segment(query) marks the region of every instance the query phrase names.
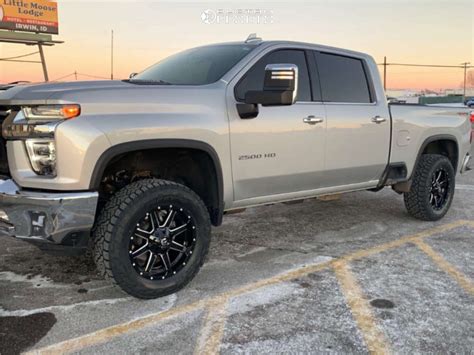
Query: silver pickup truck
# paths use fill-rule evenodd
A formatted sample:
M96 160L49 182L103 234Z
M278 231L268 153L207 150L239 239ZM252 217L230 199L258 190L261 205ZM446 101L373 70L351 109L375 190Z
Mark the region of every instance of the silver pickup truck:
M360 190L376 191L388 186L403 196L408 213L416 218L433 221L443 217L451 205L455 188L455 175L469 171L472 117L468 109L401 104L388 106L376 64L367 54L318 45L283 41L264 41L254 38L246 41L205 46L178 53L123 81L74 82L16 86L0 93L0 119L3 127L0 148L0 234L31 242L48 251L80 252L91 246L99 272L135 297L152 298L173 293L188 283L197 273L204 260L210 244L211 225L220 226L224 214L246 207Z

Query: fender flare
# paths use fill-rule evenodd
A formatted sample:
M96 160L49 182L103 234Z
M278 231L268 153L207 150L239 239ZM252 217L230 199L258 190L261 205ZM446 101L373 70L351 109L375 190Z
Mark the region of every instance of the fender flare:
M398 182L391 187L395 190L400 193L407 192L410 190L412 181L413 175L421 157L423 152L427 146L431 143L435 141L441 140L445 140L452 141L456 145L457 153L458 151L458 156L456 164L454 167L456 173L459 160L459 144L457 139L455 136L447 134L436 135L430 136L424 140L419 149L410 176L405 180Z
M116 157L122 154L142 150L164 148L183 148L199 150L207 153L210 157L213 163L217 180L217 193L218 199L217 204L217 211L211 211L211 220L216 226L221 224L224 209L223 192L223 176L222 169L219 157L215 149L207 143L201 141L188 139L153 139L149 140L143 140L121 143L110 147L101 154L94 167L91 177L89 186L90 190L97 191L100 185L102 177L108 164Z
M456 163L457 164L453 167L456 173L459 160L459 144L457 139L454 135L446 134L441 134L432 136L426 138L420 147L410 176L409 179L410 180L412 179L414 171L420 159L423 152L427 146L431 143L435 141L442 140L446 140L451 141L455 143L458 155Z

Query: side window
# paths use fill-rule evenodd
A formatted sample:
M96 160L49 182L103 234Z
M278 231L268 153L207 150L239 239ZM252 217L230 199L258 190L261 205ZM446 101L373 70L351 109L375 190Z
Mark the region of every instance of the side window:
M308 75L308 71L305 54L304 50L288 50L277 50L266 55L262 58L245 74L243 78L238 84L235 89L235 95L237 100L242 101L244 100L246 92L252 90L263 90L264 75L264 71L267 64L289 63L297 65L298 69L298 90L297 101L311 101L311 96L310 83Z
M363 63L360 59L331 54L315 52L316 59L319 73L322 93L322 100L326 102L368 103L371 103L370 91Z

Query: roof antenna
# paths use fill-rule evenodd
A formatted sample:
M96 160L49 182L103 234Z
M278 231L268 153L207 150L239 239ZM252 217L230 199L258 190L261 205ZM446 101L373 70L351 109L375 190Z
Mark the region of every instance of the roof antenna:
M245 43L255 42L259 42L262 41L262 38L259 37L258 38L256 33L253 33L249 34L249 35L245 41Z

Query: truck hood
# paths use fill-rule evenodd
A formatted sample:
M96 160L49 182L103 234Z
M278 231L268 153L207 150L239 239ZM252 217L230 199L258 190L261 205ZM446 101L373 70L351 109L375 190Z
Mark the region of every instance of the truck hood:
M95 90L105 91L114 90L132 87L136 85L121 81L104 80L102 81L83 81L71 82L49 83L22 85L18 85L4 91L0 91L0 104L13 104L20 103L24 101L42 103L46 103L51 100L59 100L64 96L68 96L72 93L80 94L86 91L97 91Z

